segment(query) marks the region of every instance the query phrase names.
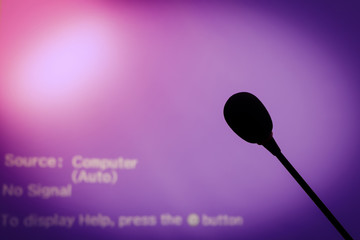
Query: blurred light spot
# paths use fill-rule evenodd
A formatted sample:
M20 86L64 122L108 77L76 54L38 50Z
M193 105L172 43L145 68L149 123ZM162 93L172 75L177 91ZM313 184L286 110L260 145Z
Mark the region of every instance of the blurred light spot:
M14 78L11 89L12 91L12 96L19 105L34 110L47 111L56 107L65 108L80 102L99 86L100 82L105 80L106 71L112 60L112 51L114 44L113 36L105 21L94 16L67 24L46 35L33 46L29 46L27 51L22 55L13 71Z

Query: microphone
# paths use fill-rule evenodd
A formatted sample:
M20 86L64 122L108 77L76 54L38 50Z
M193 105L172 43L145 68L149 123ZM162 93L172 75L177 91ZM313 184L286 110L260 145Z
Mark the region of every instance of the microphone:
M281 151L277 144L272 136L273 123L269 114L266 108L258 98L252 94L247 92L241 92L231 96L226 103L224 107L224 116L227 123L234 132L240 137L246 141L251 143L255 143L262 145L270 151L274 156L278 155Z
M273 137L272 128L273 130L273 124L270 115L265 107L259 99L251 93L245 92L239 92L230 97L225 104L223 113L225 120L231 129L240 137L244 140L250 143L256 143L263 146L277 158L293 177L322 212L342 236L346 240L354 240L345 229L315 193L282 153L279 147Z

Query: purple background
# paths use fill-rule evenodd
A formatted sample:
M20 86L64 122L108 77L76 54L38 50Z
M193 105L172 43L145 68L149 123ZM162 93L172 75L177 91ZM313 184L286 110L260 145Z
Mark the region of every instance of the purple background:
M84 213L109 215L114 219L120 215L159 215L165 213L186 217L191 213L212 215L225 214L244 217L244 225L240 227L189 227L186 222L180 227L83 228L76 226L70 230L59 228L48 229L1 228L0 239L121 239L341 239L341 237L276 159L259 146L247 144L232 133L222 117L222 108L228 97L237 92L248 91L256 95L268 109L274 121L274 136L285 155L354 238L360 240L359 219L360 210L358 147L359 87L358 83L360 51L359 16L360 5L354 1L342 2L303 1L296 3L285 1L214 1L133 3L110 1L66 1L58 3L48 3L41 1L3 1L2 6L1 35L0 110L1 148L0 183L11 183L25 186L29 183L60 185L71 183L71 157L77 154L89 157L117 157L138 158L137 170L120 172L116 185L73 184L73 197L49 199L1 197L0 212L22 216L32 213L50 215L54 213L73 215ZM56 156L64 158L64 167L60 169L42 169L6 168L2 158L7 152L23 156Z

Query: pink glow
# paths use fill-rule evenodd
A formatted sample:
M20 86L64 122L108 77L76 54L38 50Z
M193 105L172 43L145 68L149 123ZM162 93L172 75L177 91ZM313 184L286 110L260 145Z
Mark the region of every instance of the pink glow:
M38 11L52 20L45 23L36 18L24 24L40 25L35 33L16 31L17 24L22 27L21 23L16 21L13 26L14 30L4 28L3 31L13 32L17 34L3 37L3 43L15 36L20 40L8 45L8 49L4 49L8 61L2 61L2 96L4 120L15 129L21 132L20 126L28 126L26 131L35 129L49 122L75 125L80 124L79 118L73 116L88 116L93 106L92 100L108 91L110 83L116 78L120 78L127 66L126 57L129 44L126 39L126 32L122 31L121 24L116 23L114 17L107 11L95 5L88 4L85 9L79 10L79 4L75 3L62 3L54 16L47 16L47 9L56 5L40 5ZM24 19L33 15L26 11L23 17Z

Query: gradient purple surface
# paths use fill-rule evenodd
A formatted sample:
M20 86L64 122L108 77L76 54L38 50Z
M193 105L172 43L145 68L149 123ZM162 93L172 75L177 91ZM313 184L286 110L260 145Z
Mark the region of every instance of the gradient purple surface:
M360 19L355 13L359 6L351 3L330 2L323 5L318 2L304 2L300 5L279 1L232 2L136 3L110 1L70 1L52 2L32 1L3 1L1 7L0 82L1 149L0 182L26 186L29 182L53 185L71 184L71 158L75 155L104 158L126 157L137 158L139 162L136 170L120 172L117 184L73 184L73 197L47 199L1 196L0 212L22 216L34 213L46 215L57 213L72 215L84 213L108 215L115 219L120 215L157 215L169 213L185 218L191 213L212 215L225 214L244 217L243 226L191 227L186 222L181 226L106 228L75 227L71 229L1 228L0 239L101 239L342 239L336 231L276 159L259 146L246 143L235 135L225 123L222 113L224 103L233 93L244 91L252 92L265 104L274 121L274 136L285 155L354 238L360 239L359 220L360 184L358 159L359 75L358 65L360 57L358 27ZM10 168L3 165L6 153L24 156L55 156L64 158L63 169L40 169Z

